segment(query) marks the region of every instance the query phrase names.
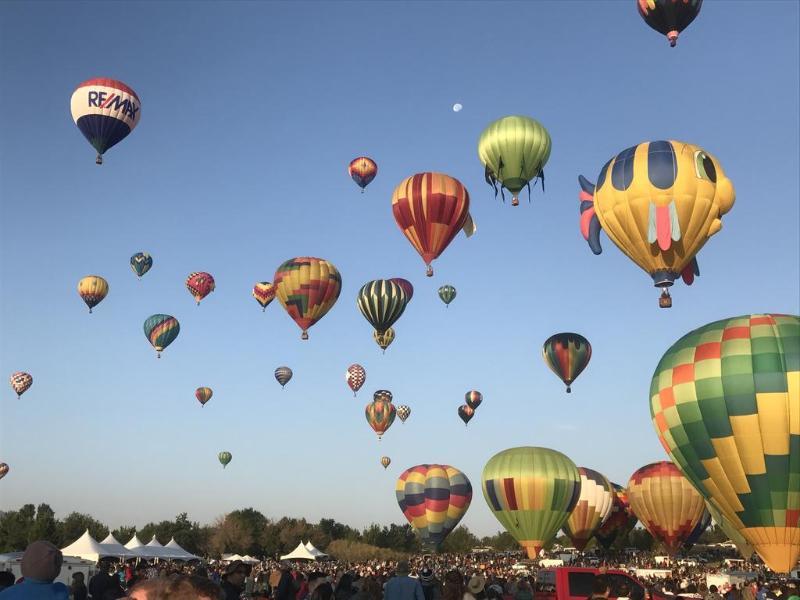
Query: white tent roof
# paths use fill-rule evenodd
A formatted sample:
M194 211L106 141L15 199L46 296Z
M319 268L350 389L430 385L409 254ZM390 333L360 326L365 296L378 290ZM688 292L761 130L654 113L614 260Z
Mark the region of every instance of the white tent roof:
M164 547L165 551L167 548L173 556L171 557L179 560L194 560L200 558L194 555L193 555L184 549L177 543L173 537Z
M252 564L256 564L261 562L259 559L252 557L248 555L244 555L240 560L245 563Z
M311 553L307 548L301 541L295 549L290 553L286 555L281 556L279 560L316 560L317 556Z
M322 552L315 547L310 541L305 544L305 548L313 555L317 557L321 557L328 556L328 555Z
M144 545L135 533L129 542L124 545L124 547L130 550L136 548L145 546Z
M223 553L222 558L223 561L227 561L242 560L243 557L237 554L224 554Z
M65 548L61 549L63 556L75 556L97 562L101 557L108 556L114 556L114 554L110 553L103 547L92 537L87 529L83 535L77 540Z
M119 543L111 533L100 543L100 544L108 555L117 557L126 558L135 557L139 555L136 552L128 549Z

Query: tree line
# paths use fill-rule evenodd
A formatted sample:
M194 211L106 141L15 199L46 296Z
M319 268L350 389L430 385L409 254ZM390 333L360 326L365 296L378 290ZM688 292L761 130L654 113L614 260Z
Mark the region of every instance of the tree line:
M119 527L113 530L88 514L73 512L58 520L48 503L26 504L19 509L0 513L0 552L22 551L30 542L41 539L49 540L59 547L65 547L80 537L87 529L96 540L101 541L110 533L123 545L136 533L144 544L154 536L163 544L173 538L186 550L196 555L217 557L224 553L235 553L260 557L277 557L294 549L300 541L310 541L317 547L343 560L364 560L368 558L396 559L400 556L421 552L420 541L409 524L371 525L359 530L330 518L323 518L316 524L301 518L283 517L274 521L253 508L236 510L217 519L213 524L203 525L191 520L185 512L178 515L174 519L148 523L139 529L132 525ZM467 527L461 525L448 536L442 548L443 552L466 553L477 547L491 548L497 551L519 550L517 543L507 531L480 538L471 533ZM644 529L636 529L614 543L614 549L633 547L643 550L657 549L651 536ZM721 530L712 527L701 537L700 542L716 542L728 540ZM570 547L569 538L560 536L552 542Z

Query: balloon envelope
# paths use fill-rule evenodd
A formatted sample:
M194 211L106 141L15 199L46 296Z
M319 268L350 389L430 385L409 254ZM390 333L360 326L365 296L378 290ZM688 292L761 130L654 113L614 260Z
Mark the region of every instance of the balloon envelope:
M270 304L275 297L276 292L275 287L271 282L264 281L266 282L259 282L255 284L252 293L253 296L262 308L262 312Z
M406 518L418 534L424 547L431 550L438 550L446 537L457 525L468 509L472 498L472 486L466 475L457 469L448 465L430 464L423 464L409 468L401 474L396 483L396 498L401 510Z
M188 290L192 295L198 304L209 294L215 289L215 281L213 277L210 273L202 272L192 272L187 278L185 283Z
M627 496L627 490L623 487L612 482L611 484L614 491L614 499L610 515L595 533L595 537L600 544L608 551L617 538L623 537L634 528L638 519L636 517L630 509L629 502Z
M278 267L274 277L274 283L278 299L288 314L302 330L302 339L308 339L308 329L326 315L336 302L341 291L342 279L340 273L333 264L326 260L313 257L297 257L287 261Z
M351 177L363 191L370 182L374 179L377 174L377 164L369 157L362 156L354 159L349 163L348 172Z
M232 459L232 453L225 451L218 453L218 461L222 464L224 469L231 461Z
M283 387L292 379L293 373L290 367L282 366L275 369L274 375L279 384Z
M374 401L365 406L365 416L368 423L376 433L380 440L382 436L395 420L396 410L390 399L384 396L381 396L376 393Z
M197 400L203 405L209 401L213 395L213 390L208 387L200 387L196 389L195 395Z
M358 391L363 385L366 379L366 371L360 364L351 364L346 371L346 381L348 385L353 392L355 396Z
M78 287L78 292L80 296L89 308L89 312L107 296L109 290L109 286L106 280L102 277L94 275L83 277L79 282Z
M402 286L391 280L373 280L362 286L357 296L357 305L362 314L380 336L395 323L403 313L408 302L408 298Z
M579 551L583 550L602 523L607 519L611 511L615 494L611 485L605 476L591 469L578 467L581 479L579 499L564 525L564 531Z
M131 268L138 278L140 278L151 269L153 262L152 258L148 253L140 252L133 255L130 260Z
M795 565L800 554L800 383L800 317L795 315L751 314L713 322L688 333L669 348L656 367L650 390L650 405L653 424L664 448L683 473L702 494L754 548L771 570L786 573Z
M143 326L145 336L157 352L159 357L162 350L171 344L177 337L180 331L180 325L177 319L171 315L161 314L154 314L146 319Z
M32 386L33 380L32 376L28 373L24 372L16 372L11 375L9 380L12 388L19 398Z
M703 0L684 0L680 1L670 0L637 0L638 12L647 25L666 36L671 47L675 47L680 32L690 25L700 12Z
M565 384L567 393L571 393L571 384L586 367L591 359L592 349L588 340L578 333L558 333L547 339L543 344L542 355L546 364Z

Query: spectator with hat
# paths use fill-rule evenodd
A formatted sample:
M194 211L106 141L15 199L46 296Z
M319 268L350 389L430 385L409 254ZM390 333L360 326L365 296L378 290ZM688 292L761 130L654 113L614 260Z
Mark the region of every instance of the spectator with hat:
M465 594L464 592L463 600L484 600L486 596L484 591L486 580L482 575L473 575L467 584Z
M426 600L441 600L442 594L440 582L435 578L432 569L428 567L424 567L419 574L419 579Z
M53 583L60 573L63 560L62 553L58 548L49 542L41 540L30 544L24 552L21 563L21 570L24 581L20 584L11 586L0 593L0 599L5 600L24 600L28 599L47 600L69 600L69 588L61 582Z

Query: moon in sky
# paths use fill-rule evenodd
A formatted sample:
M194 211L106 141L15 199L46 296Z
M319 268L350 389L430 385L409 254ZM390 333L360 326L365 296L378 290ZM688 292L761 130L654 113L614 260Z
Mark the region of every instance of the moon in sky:
M461 111L463 107L462 104L459 103L455 103L452 108L454 112L459 112Z

